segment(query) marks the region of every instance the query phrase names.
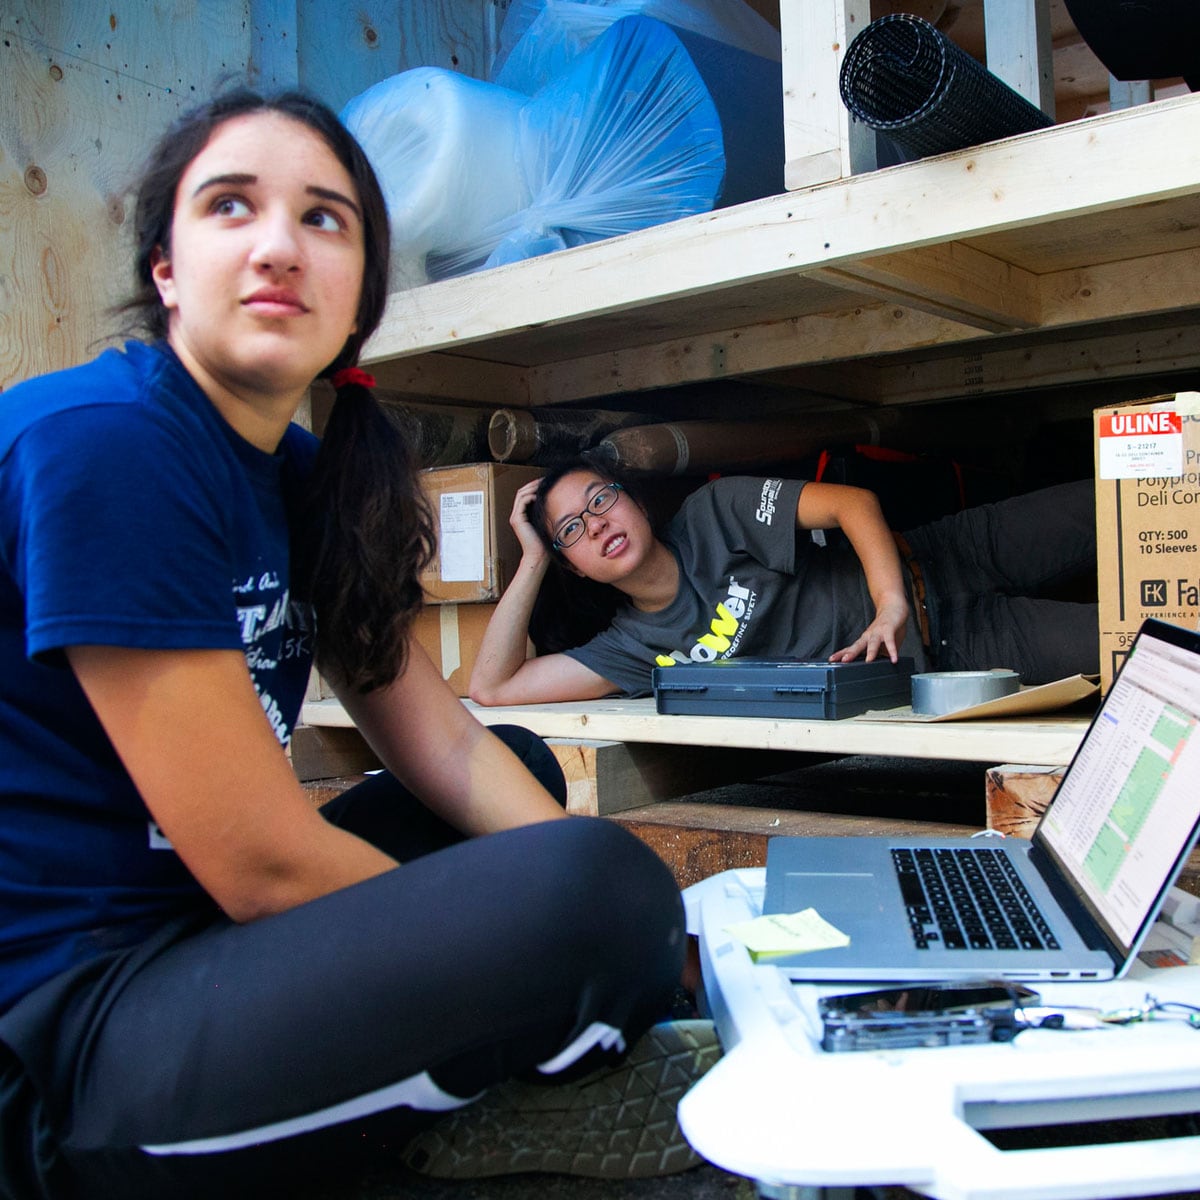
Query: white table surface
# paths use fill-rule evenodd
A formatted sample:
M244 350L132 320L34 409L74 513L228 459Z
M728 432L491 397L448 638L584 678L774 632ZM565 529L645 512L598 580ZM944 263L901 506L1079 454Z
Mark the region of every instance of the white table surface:
M853 988L793 984L775 967L756 965L724 927L760 914L764 871L760 868L720 873L686 891L690 928L700 936L707 999L727 1052L680 1103L680 1125L696 1150L714 1164L773 1188L902 1185L942 1200L1051 1200L1174 1193L1200 1187L1200 1137L1011 1151L997 1149L978 1128L1036 1126L1059 1122L1200 1111L1200 1031L1175 1018L1083 1030L1026 1029L1012 1043L841 1053L821 1051L817 996ZM1152 970L1140 965L1120 980L1101 983L1033 984L1047 1006L1082 1006L1108 1009L1142 1002L1146 996L1200 1004L1200 966Z

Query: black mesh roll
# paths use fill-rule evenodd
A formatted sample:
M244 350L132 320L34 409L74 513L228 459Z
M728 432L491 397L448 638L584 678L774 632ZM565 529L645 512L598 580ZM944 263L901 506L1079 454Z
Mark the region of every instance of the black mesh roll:
M929 22L909 14L893 14L872 22L850 43L840 71L840 91L844 103L855 118L890 139L907 159L917 159L1052 125L1048 116L988 71Z

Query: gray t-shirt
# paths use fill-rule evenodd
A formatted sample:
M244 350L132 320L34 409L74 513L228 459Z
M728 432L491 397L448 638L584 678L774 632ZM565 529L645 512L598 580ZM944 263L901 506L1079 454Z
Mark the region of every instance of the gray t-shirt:
M680 564L680 590L664 610L647 614L624 604L607 630L566 654L633 696L650 694L652 668L675 661L707 662L734 656L823 660L858 637L876 614L857 555L841 537L821 546L805 531L797 531L795 513L804 481L753 477L726 477L705 485L687 498L661 538ZM903 651L917 659L916 670L925 669L919 634L911 614Z

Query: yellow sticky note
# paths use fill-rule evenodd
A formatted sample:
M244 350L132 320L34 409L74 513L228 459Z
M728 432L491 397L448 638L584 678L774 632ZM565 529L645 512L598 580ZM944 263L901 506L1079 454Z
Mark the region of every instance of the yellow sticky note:
M776 957L842 947L850 945L850 938L819 915L812 907L790 914L769 914L725 928L746 946L755 962Z

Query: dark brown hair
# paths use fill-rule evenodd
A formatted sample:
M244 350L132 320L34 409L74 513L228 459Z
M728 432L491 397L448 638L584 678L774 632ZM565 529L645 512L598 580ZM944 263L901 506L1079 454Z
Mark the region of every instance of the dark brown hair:
M292 593L311 602L316 610L318 657L333 680L363 692L391 683L404 669L409 630L422 601L418 576L435 551L436 531L420 485L417 465L402 429L366 386L352 382L340 388L322 440L303 513L293 527ZM166 132L149 157L138 186L135 213L135 293L123 307L155 339L167 336L168 318L151 274L157 249L169 255L177 188L182 175L218 127L237 116L275 112L305 125L321 137L355 183L362 212L366 260L354 331L336 358L319 373L323 377L357 363L361 348L381 320L387 300L390 244L387 209L377 177L364 151L330 108L302 91L288 91L270 97L237 87L182 115Z

